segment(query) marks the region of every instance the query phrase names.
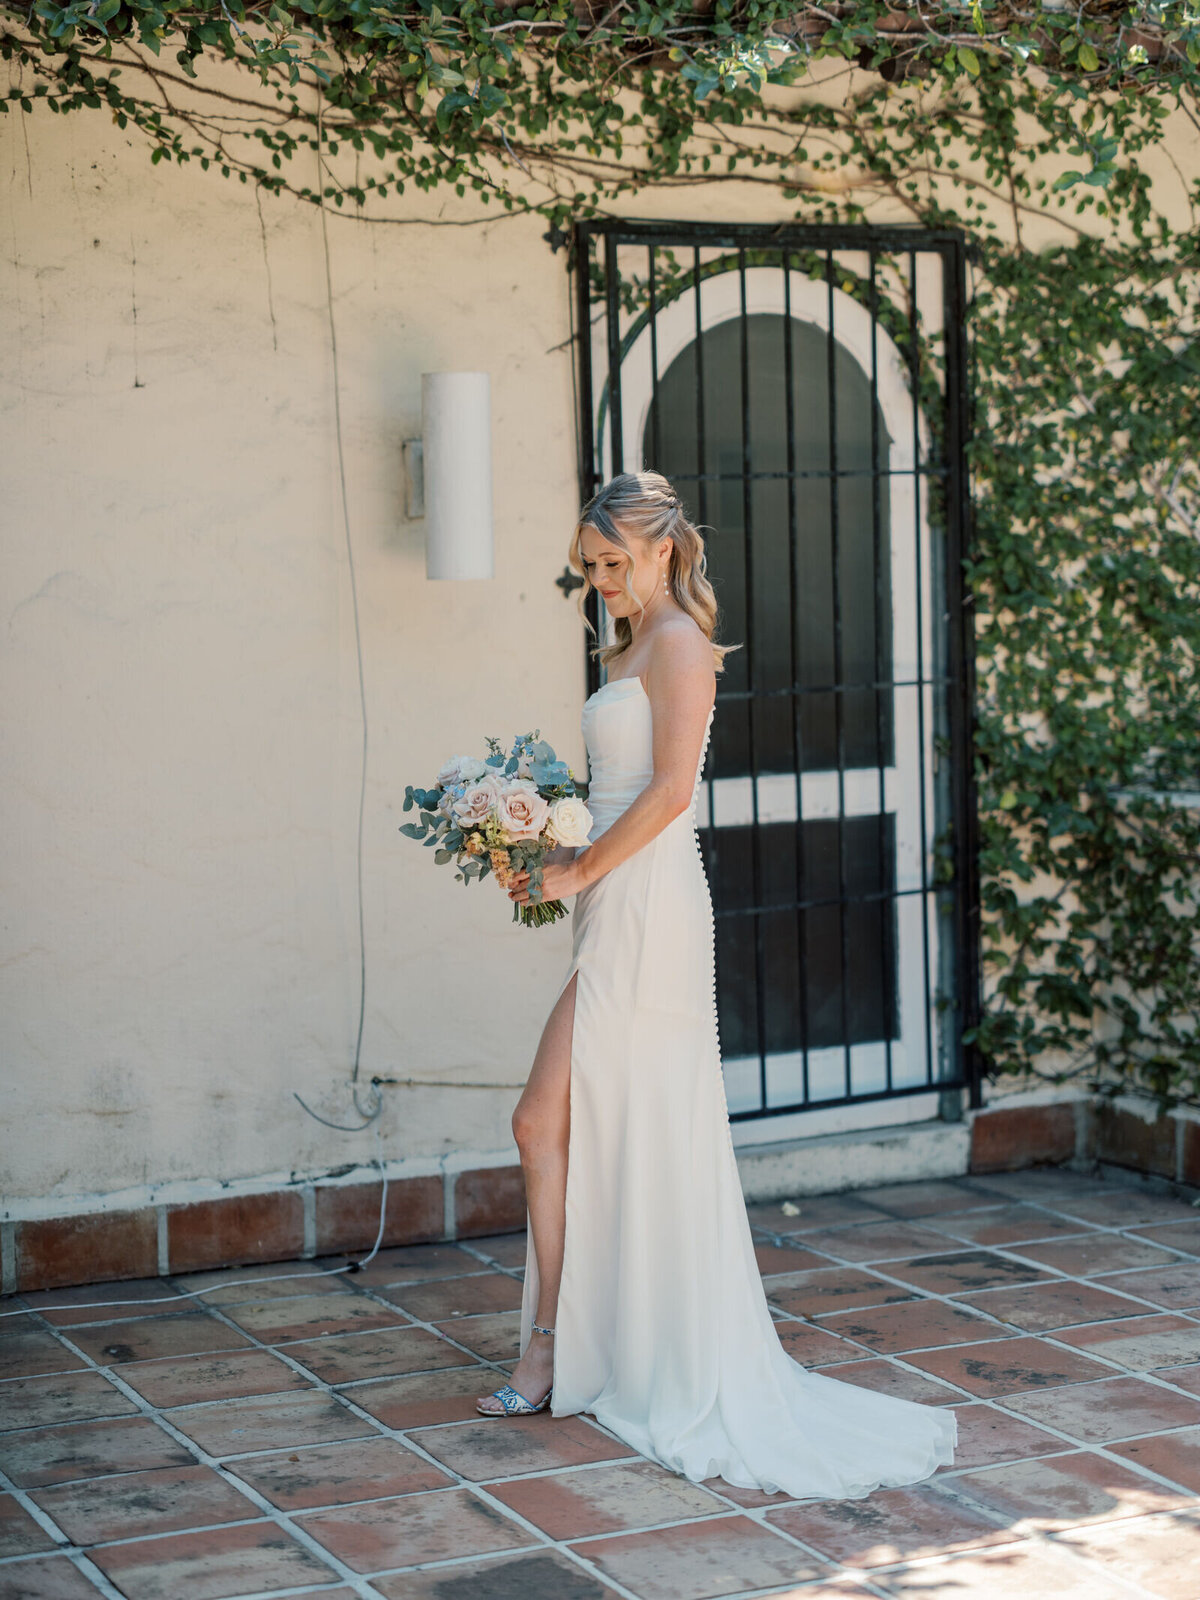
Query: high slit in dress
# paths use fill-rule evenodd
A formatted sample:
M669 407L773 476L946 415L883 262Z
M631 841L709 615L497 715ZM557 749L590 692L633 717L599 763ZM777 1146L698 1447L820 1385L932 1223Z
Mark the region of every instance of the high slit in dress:
M551 1416L588 1412L635 1450L696 1483L718 1476L730 1484L803 1498L861 1498L876 1489L916 1483L952 1461L958 1433L954 1412L890 1396L809 1371L783 1349L767 1304L743 1198L730 1129L717 1030L712 904L695 827L695 805L712 726L711 711L690 805L648 844L576 895L571 960L559 994L578 973L571 1047L565 1249L557 1308ZM590 847L653 777L651 705L639 676L611 679L585 702L582 725L589 758ZM529 1229L519 1346L527 1347L540 1284L532 1233Z

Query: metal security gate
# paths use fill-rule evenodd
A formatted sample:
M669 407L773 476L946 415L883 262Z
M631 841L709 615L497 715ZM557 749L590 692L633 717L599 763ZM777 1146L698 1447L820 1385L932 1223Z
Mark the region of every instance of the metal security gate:
M741 1120L894 1097L933 1096L927 1116L945 1091L969 1086L971 1105L980 1104L978 1062L961 1037L978 1013L978 892L970 735L973 665L961 567L968 526L963 236L951 229L582 222L574 232L582 497L619 472L653 466L672 480L707 539L708 573L720 605L719 641L743 646L726 657L700 799L699 832L716 915L718 1011L730 1117ZM609 640L607 614L593 592L590 616L599 636ZM588 690L600 686L599 666L588 657Z

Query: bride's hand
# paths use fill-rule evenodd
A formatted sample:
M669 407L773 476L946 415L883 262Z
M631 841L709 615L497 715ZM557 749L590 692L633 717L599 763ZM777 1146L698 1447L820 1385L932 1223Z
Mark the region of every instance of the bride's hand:
M559 864L548 861L544 863L541 890L541 899L543 903L567 898L578 893L583 886L579 865L574 860ZM530 903L530 874L523 871L514 874L507 886L507 892L510 899L516 903Z

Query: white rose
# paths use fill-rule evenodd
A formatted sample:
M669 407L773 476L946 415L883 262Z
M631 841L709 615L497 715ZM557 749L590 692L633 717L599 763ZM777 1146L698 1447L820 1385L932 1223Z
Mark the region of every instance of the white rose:
M483 763L473 756L459 755L449 759L438 772L435 781L437 785L445 788L461 782L472 781L481 777L486 769Z
M555 800L550 810L549 824L557 841L562 845L579 847L588 842L588 838L594 819L584 802L579 797L569 796Z

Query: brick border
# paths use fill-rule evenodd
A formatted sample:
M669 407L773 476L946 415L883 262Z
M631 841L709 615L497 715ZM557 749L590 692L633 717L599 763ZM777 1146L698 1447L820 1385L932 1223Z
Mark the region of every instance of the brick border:
M1040 1164L1059 1164L1070 1161L1084 1153L1080 1146L1087 1143L1087 1134L1080 1127L1089 1121L1090 1106L1086 1100L1037 1104L997 1105L983 1108L972 1115L969 1172L982 1174L1019 1169Z
M264 1192L5 1223L5 1293L23 1292L369 1250L377 1238L383 1194L382 1179L343 1184L319 1181ZM381 1248L521 1230L526 1220L523 1172L519 1164L451 1174L389 1180Z
M318 1179L271 1191L3 1224L3 1294L370 1250L378 1233L383 1186L379 1178L344 1184ZM1200 1187L1200 1118L1182 1112L1156 1116L1153 1105L1128 1095L1118 1100L1095 1096L1022 1103L1015 1097L966 1114L971 1133L967 1172L985 1174L1049 1164L1100 1162ZM517 1164L389 1181L382 1246L402 1246L519 1231L526 1221L523 1169Z
M1185 1110L1159 1113L1153 1102L1131 1095L1113 1098L1097 1095L1040 1103L996 1104L971 1113L970 1173L982 1174L1019 1169L1041 1164L1098 1162L1193 1186L1200 1186L1200 1120Z

